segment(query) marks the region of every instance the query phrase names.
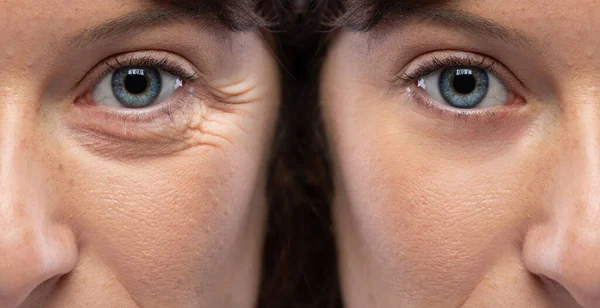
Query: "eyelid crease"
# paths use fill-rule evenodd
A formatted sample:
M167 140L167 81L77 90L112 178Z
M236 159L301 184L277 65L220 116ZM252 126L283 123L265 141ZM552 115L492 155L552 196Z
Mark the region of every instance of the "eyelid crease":
M137 130L141 132L141 127L146 126L157 131L166 125L170 126L175 123L179 113L186 117L184 108L196 101L201 101L191 86L194 81L203 78L199 70L181 56L168 52L151 50L149 51L131 52L111 56L103 60L87 73L74 88L80 88L72 90L79 92L71 106L80 112L88 112L84 117L88 119L93 118L92 124L103 119L108 126L117 123L130 133ZM125 108L101 106L91 97L95 87L115 69L128 66L151 66L174 76L183 81L182 85L168 98L163 101L146 108L131 110ZM168 120L160 125L156 121Z
M192 82L203 77L200 71L197 69L184 58L169 52L158 50L147 50L141 51L128 52L110 56L102 60L80 79L69 91L73 91L84 84L83 94L89 92L108 74L115 69L127 66L151 66L189 82ZM92 79L90 82L88 79Z
M466 59L452 56L445 59L440 59L433 55L432 58L429 62L424 63L411 73L403 72L401 76L397 77L408 83L437 71L443 69L453 66L470 66L482 68L488 70L493 70L493 66L495 65L496 61L492 60L490 64L484 65L486 60L483 56L478 63L475 63L471 57Z
M420 56L410 61L405 70L395 75L396 80L400 80L404 86L414 82L418 79L442 69L452 66L470 66L479 67L489 71L497 77L508 87L510 92L530 92L529 88L516 75L497 60L491 57L471 52L467 52L450 50L434 51ZM415 66L417 68L410 68Z

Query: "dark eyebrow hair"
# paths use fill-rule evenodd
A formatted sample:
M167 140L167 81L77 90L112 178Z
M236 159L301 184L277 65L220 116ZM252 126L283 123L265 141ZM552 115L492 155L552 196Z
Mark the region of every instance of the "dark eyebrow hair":
M401 0L392 2L381 1L378 6L373 5L369 7L354 6L343 15L339 26L348 26L357 31L378 31L384 33L391 28L398 27L411 23L417 23L421 21L429 21L455 28L459 28L479 37L497 39L521 48L528 48L534 40L516 29L506 27L498 23L469 12L456 9L448 5L444 5L442 1L420 1L420 2Z
M82 47L99 40L109 37L120 37L132 33L141 29L155 26L171 22L195 20L200 25L204 25L208 27L220 26L224 29L227 28L231 30L245 30L251 27L258 27L266 25L257 14L255 14L250 6L241 6L242 1L236 6L219 5L217 0L210 1L172 0L157 5L153 5L139 11L135 11L105 22L97 26L83 30L68 40L69 46L76 47Z

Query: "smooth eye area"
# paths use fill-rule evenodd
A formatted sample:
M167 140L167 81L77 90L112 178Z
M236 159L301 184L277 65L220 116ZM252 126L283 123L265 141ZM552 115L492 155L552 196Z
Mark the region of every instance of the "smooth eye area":
M159 103L170 97L183 83L181 79L171 74L151 66L125 66L114 69L97 84L92 91L92 98L95 104L132 109L146 108Z
M444 103L454 108L464 109L483 108L505 105L509 98L509 92L505 85L492 73L483 68L472 66L462 66L452 65L436 71L418 79L417 85L425 91L432 98L439 102Z

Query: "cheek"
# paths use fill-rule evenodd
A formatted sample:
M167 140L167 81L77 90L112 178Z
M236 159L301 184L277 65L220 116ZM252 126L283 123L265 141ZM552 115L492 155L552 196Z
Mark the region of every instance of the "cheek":
M94 252L103 255L108 266L113 268L122 283L141 292L145 287L149 289L180 285L196 288L214 283L235 246L244 232L250 232L248 224L254 191L258 187L256 158L246 162L242 157L226 157L220 153L200 151L193 155L180 157L133 168L110 165L96 167L97 173L79 181L86 194L78 196L77 206L81 212L81 223L85 226L82 235L85 241ZM234 163L234 159L240 159L239 164Z
M475 143L437 137L434 130L415 123L400 102L387 100L367 91L326 92L325 116L335 161L337 198L335 214L342 243L342 253L353 254L355 248L363 252L362 266L369 268L378 285L388 289L388 294L401 294L414 300L451 301L458 302L473 290L486 274L503 255L518 253L522 233L525 229L526 219L539 201L539 186L536 176L545 159L532 149L536 147L533 140L505 130L505 136L510 135L511 143L501 142L502 130Z
M151 305L174 303L198 305L197 299L207 303L219 303L232 291L242 298L253 297L253 276L257 277L263 218L265 213L264 180L268 149L263 141L271 130L267 124L247 129L254 139L242 134L247 141L237 138L236 145L220 148L199 146L167 157L146 158L120 163L79 151L71 152L68 172L72 179L70 184L61 195L79 230L81 258L97 260L81 266L80 272L87 276L94 272L110 272L104 279L121 284L133 298ZM241 264L245 273L234 277L232 268Z
M177 135L173 143L184 141L186 145L173 150L167 146L160 151L141 142L125 142L115 137L106 142L94 135L85 135L86 144L74 137L71 131L61 125L56 141L60 146L54 155L64 165L63 176L68 182L56 194L61 212L66 213L78 236L80 262L65 290L75 290L89 279L102 282L101 286L88 293L98 297L116 297L119 305L132 300L145 307L242 307L252 304L257 295L264 222L266 215L265 185L268 160L279 106L279 89L275 61L263 58L264 67L230 87L240 91L234 93L218 90L219 104L205 104L197 125L191 125L182 136Z

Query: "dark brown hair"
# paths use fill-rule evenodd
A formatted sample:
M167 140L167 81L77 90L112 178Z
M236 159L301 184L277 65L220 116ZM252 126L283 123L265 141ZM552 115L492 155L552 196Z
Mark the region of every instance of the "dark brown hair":
M224 24L237 31L258 27L268 29L275 38L275 55L281 62L282 90L283 95L269 169L267 192L269 211L263 257L261 285L258 308L336 308L342 306L338 279L336 249L332 230L331 201L334 190L324 132L322 125L318 101L318 78L321 62L325 54L329 35L337 28L346 26L367 28L379 19L381 10L391 4L386 0L171 0L177 5L187 10L210 11Z
M270 31L275 43L274 53L280 62L283 95L269 169L267 192L269 211L263 255L261 284L257 307L263 308L306 307L322 308L339 306L335 249L333 238L330 228L331 222L329 211L332 188L328 165L321 147L324 143L318 133L318 111L316 101L316 89L307 92L305 86L312 75L309 68L320 40L318 30L320 23L316 13L320 8L321 1L312 1L307 9L311 12L301 12L297 0L169 0L172 4L193 13L208 12L233 31L241 31L260 27Z
M318 98L319 88L319 75L321 63L326 54L328 42L337 28L346 27L364 30L377 23L383 15L383 11L395 8L394 1L381 0L311 0L290 0L284 13L284 28L276 34L279 44L279 54L284 66L284 101L280 114L279 133L275 144L267 193L270 204L270 213L263 262L263 279L259 307L296 307L333 308L342 307L338 275L336 249L332 225L331 204L334 191L327 145L320 114Z
M329 155L320 114L318 99L318 78L321 62L326 52L327 39L332 31L350 21L348 9L352 7L346 0L290 0L278 10L280 28L273 34L277 37L279 56L282 63L283 96L278 133L274 147L267 192L270 208L263 262L263 277L258 308L288 308L333 308L342 307L337 267L336 248L332 229L331 203L334 190L330 169ZM362 17L353 21L358 23Z
M331 230L330 203L333 190L327 159L323 152L323 139L318 128L320 121L315 89L305 88L312 75L311 66L320 44L319 20L313 18L314 10L319 9L317 1L309 2L307 7L302 7L290 0L284 13L283 28L274 34L277 39L282 67L284 92L277 137L274 148L267 191L270 208L263 262L263 278L258 308L298 307L315 308L340 307L335 247Z

